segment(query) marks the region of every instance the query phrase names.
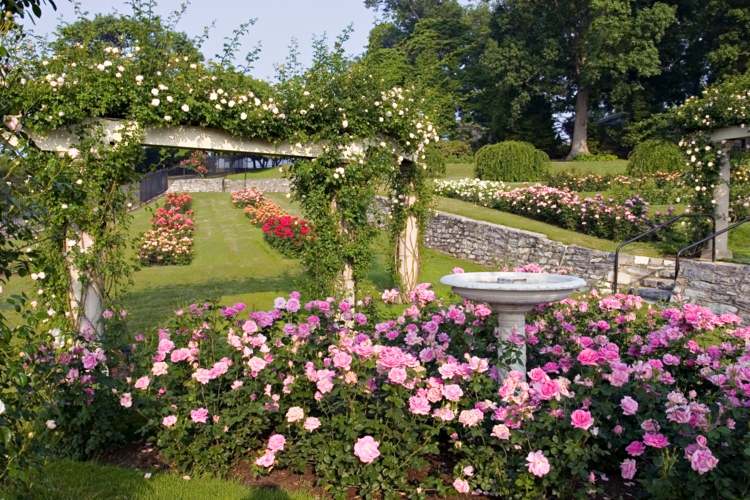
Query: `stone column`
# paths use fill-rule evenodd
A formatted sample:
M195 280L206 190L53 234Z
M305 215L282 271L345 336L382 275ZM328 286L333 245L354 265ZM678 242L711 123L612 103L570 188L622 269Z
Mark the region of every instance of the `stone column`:
M404 227L398 237L395 255L396 263L396 269L398 273L401 287L402 298L405 299L408 294L415 289L418 282L419 272L419 226L417 217L410 213L406 218ZM410 210L417 201L415 195L409 194L405 201L405 206L406 210Z
M730 177L731 165L730 160L731 142L727 141L719 145L721 153L719 159L719 178L714 189L713 197L716 202L714 206L714 215L716 219L716 230L719 231L727 227L730 222L729 214L730 196ZM728 245L728 232L716 237L716 254L718 259L727 259L733 257Z
M525 339L525 313L517 310L509 311L504 308L498 311L498 325L495 330L495 334L500 344L498 348L498 360L504 355L505 349L502 343L508 342L511 338L515 337ZM519 360L509 365L509 370L517 370L525 375L526 371L526 346L524 341L520 346L520 353Z

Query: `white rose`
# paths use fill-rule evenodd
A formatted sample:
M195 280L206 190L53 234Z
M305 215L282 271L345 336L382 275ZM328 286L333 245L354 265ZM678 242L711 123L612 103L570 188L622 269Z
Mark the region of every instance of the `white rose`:
M49 430L53 430L56 429L57 425L55 421L53 420L47 420L45 425Z
M155 107L160 105L160 100L157 98L155 98L151 100L151 105Z
M181 107L181 110L184 112L189 112L190 109L188 105L187 104L183 104Z
M0 399L0 415L4 414L6 410L6 407L4 403Z

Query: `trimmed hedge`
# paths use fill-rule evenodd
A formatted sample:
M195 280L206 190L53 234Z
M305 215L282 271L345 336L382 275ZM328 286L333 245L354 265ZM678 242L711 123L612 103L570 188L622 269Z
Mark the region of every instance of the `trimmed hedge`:
M537 149L530 143L518 141L505 141L500 143L482 147L475 155L475 177L484 180L512 182L535 181L540 180L547 174L549 158L547 154Z
M674 172L682 170L685 163L685 158L681 150L677 145L667 141L659 140L647 140L637 145L630 154L626 172L632 176L641 176L656 172Z
M445 159L446 161L453 162L458 162L471 161L473 156L472 148L468 142L459 140L448 140L446 141L440 141L436 143L436 147Z

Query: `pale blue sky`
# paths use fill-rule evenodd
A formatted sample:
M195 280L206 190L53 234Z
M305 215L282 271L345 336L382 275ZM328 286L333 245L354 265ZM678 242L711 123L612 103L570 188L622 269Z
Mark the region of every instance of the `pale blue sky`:
M314 35L327 33L329 40L333 40L348 24L353 24L354 32L346 47L350 54L361 54L366 46L368 34L378 16L374 11L364 8L364 0L193 0L177 28L193 36L201 33L203 27L215 19L216 23L209 39L203 46L203 51L208 59L221 50L223 38L241 23L252 17L257 18L257 22L245 39L243 49L237 53L242 59L247 50L260 42L263 51L255 65L254 76L270 80L275 74L274 65L285 60L292 37L299 41L303 64L309 63L311 55L311 41ZM26 21L26 26L39 34L52 34L60 19L71 21L75 19L73 4L65 0L57 0L58 8L56 12L46 8L41 19L36 21L36 26ZM80 0L82 10L92 13L129 12L130 8L124 0ZM159 0L158 13L165 17L179 6L181 0Z

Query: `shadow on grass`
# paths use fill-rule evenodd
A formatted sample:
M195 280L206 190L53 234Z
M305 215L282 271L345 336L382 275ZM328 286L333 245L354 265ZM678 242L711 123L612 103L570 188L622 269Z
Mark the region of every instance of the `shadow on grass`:
M154 327L167 318L177 309L191 303L216 300L226 296L248 296L243 298L249 308L261 307L269 300L262 294L279 293L289 293L299 282L299 275L287 274L278 276L257 278L252 277L233 279L212 279L206 276L206 281L153 286L135 290L125 296L123 302L129 313L129 324L132 330Z

